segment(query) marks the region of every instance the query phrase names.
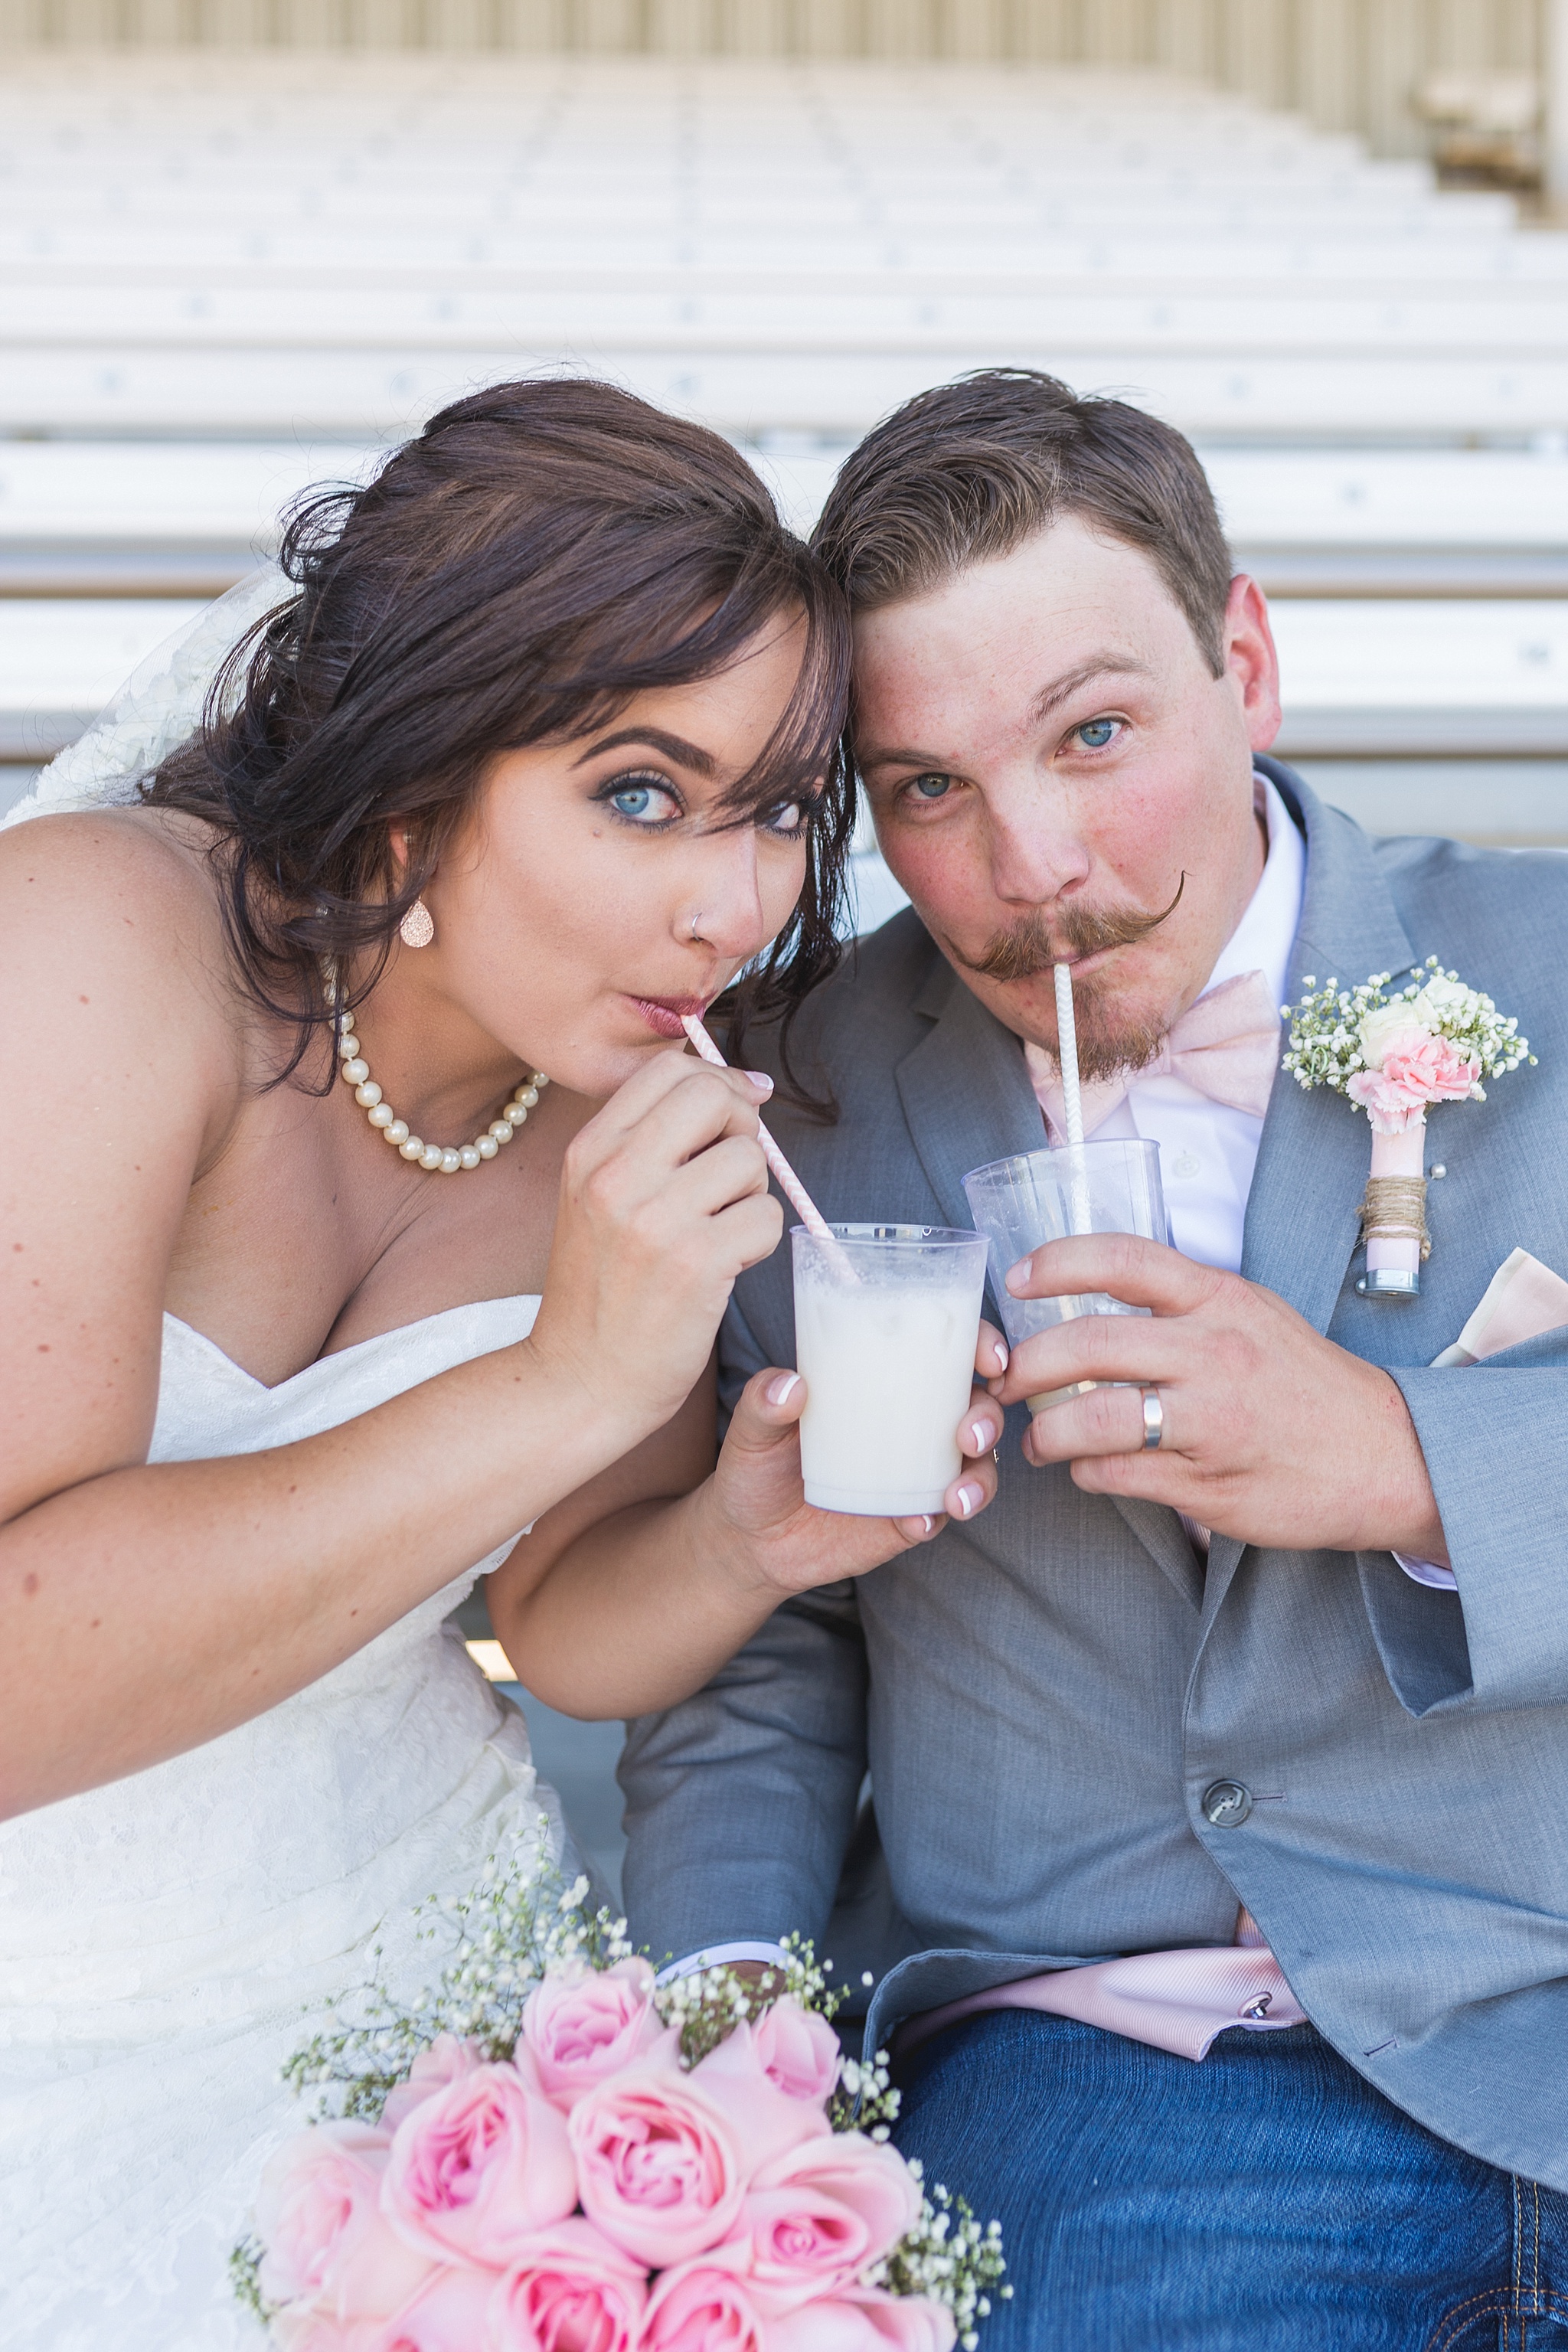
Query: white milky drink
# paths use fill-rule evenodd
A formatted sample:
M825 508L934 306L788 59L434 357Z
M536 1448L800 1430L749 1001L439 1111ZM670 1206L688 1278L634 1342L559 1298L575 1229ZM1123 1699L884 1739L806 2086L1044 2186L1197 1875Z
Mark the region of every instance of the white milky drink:
M828 1252L802 1227L793 1233L797 1365L809 1391L800 1430L805 1500L817 1507L848 1514L896 1516L937 1512L963 1459L956 1433L970 1401L985 1270L985 1241L976 1234L937 1228L835 1224L837 1252Z

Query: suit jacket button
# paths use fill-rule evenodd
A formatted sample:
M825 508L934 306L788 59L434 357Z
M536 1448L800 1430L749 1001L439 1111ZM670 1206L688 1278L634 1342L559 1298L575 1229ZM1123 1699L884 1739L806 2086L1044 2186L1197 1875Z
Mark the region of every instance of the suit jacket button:
M1231 1827L1243 1823L1251 1812L1253 1801L1251 1793L1243 1784L1232 1780L1219 1780L1211 1784L1205 1791L1201 1801L1201 1810L1211 1825L1216 1827Z

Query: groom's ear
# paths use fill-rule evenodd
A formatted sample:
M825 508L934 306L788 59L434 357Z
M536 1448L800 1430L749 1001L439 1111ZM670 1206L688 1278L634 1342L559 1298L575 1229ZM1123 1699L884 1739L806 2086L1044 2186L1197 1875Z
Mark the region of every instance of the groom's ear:
M1250 749L1256 752L1266 752L1275 741L1282 723L1278 658L1266 599L1256 579L1240 572L1231 582L1221 634L1225 675L1237 688Z

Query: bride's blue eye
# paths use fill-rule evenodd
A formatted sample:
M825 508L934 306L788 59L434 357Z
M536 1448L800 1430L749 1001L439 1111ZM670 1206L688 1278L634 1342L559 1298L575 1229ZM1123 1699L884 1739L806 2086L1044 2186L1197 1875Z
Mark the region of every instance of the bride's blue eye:
M1086 749L1102 749L1114 736L1118 721L1107 718L1087 722L1075 730Z
M795 838L805 831L809 818L809 812L805 803L791 800L763 813L761 822L768 831L786 838Z
M680 813L679 803L670 787L657 778L634 777L615 781L598 795L624 820L643 826L663 824Z
M944 775L932 773L920 776L912 780L910 789L917 795L925 801L934 801L945 796L951 787L951 779Z

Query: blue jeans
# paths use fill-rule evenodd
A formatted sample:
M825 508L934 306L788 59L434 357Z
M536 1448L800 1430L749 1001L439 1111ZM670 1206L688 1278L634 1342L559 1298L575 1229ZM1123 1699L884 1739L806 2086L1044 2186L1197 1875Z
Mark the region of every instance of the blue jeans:
M982 2328L981 2352L1568 2352L1568 2197L1497 2169L1429 2134L1363 2081L1310 2026L1224 2033L1199 2064L1068 2019L1009 2010L973 2016L931 2039L894 2069L904 2097L896 2142L986 2219L1000 2219L1015 2294Z

